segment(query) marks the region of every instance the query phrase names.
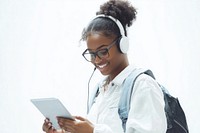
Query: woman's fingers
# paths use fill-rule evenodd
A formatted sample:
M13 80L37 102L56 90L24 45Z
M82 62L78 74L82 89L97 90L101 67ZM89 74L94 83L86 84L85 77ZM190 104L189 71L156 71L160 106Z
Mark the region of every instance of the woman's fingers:
M52 125L52 124L47 117L44 121L44 123L42 127L43 131L49 133L53 132L51 133L53 133L54 129L55 130L53 126Z
M62 129L63 129L68 132L75 133L73 132L80 133L92 133L94 128L93 124L91 122L84 118L80 116L75 116L76 120L66 119L68 118L57 117L58 121L58 123Z
M74 128L76 121L75 120L67 119L68 118L57 117L58 121L58 123L62 129L64 129L66 131L70 132L74 132Z
M85 121L86 119L80 116L75 116L75 118L81 121Z

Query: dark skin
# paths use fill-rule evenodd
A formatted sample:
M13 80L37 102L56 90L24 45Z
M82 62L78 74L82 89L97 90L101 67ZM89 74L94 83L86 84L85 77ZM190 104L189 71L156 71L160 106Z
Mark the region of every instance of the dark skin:
M120 52L115 44L114 47L113 45L109 51L109 57L105 59L101 59L97 57L96 58L94 62L92 62L103 75L108 75L110 80L112 80L125 68L129 65L127 55L125 54L120 53ZM118 37L115 35L110 36L112 37L108 37L104 36L101 32L94 32L96 33L91 33L87 38L87 45L88 49L95 51L99 49L104 48L109 45L112 41L116 39ZM103 67L98 67L100 66L105 66Z
M74 116L75 120L67 119L68 118L57 117L57 119L61 129L59 130L54 129L52 126L51 122L47 119L45 119L45 121L43 125L43 131L45 131L47 133L64 133L68 132L73 133L93 133L94 126L93 125L93 124L86 119L80 116Z
M127 55L125 54L120 53L120 52L115 44L110 48L109 53L109 57L105 59L99 59L97 55L96 59L91 63L104 75L108 75L110 81L114 79L121 71L129 65ZM79 116L75 116L75 120L72 120L60 117L57 117L58 121L59 124L62 130L55 130L48 119L45 119L45 121L43 125L43 131L45 131L47 133L64 133L65 131L73 133L93 133L94 127L94 126L91 122L84 118ZM108 37L103 35L103 33L99 32L95 32L89 34L86 40L88 49L89 49L94 52L97 50L105 48L114 41L117 37L116 35L112 35Z

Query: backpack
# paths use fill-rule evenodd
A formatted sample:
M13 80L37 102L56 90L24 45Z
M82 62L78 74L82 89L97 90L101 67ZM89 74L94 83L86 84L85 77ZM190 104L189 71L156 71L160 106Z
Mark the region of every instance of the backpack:
M166 133L189 133L189 132L186 120L185 114L179 102L178 98L176 98L170 95L167 90L163 86L158 83L162 91L164 96L165 106L165 113L167 120L167 129ZM151 70L144 69L140 68L136 69L134 69L132 73L125 79L122 93L120 98L118 110L119 116L122 121L122 126L124 130L125 133L126 129L126 122L128 118L129 109L130 109L131 96L134 86L134 84L138 76L142 74L146 74L150 76L154 79L156 79L155 78ZM97 97L99 92L99 88L97 87L95 91L93 93L91 99L89 103L88 110L89 110L94 102L95 97Z

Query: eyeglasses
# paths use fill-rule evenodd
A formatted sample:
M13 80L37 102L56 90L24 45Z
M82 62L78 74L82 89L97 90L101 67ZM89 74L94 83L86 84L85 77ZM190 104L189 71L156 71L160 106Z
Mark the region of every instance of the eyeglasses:
M104 59L109 57L109 52L110 48L114 45L119 38L116 38L114 41L105 48L97 50L96 52L92 52L91 50L87 49L82 53L82 55L87 61L92 62L96 59L96 55L97 56L99 57L97 58Z

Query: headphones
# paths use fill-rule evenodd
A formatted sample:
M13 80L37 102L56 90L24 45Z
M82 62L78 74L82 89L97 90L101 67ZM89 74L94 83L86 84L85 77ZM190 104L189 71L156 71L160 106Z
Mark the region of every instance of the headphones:
M129 40L127 36L125 36L125 32L123 27L120 21L117 19L111 16L106 15L102 14L98 15L93 19L93 20L97 18L104 17L104 18L108 18L114 22L115 22L118 27L120 31L121 37L119 40L119 46L118 46L121 53L126 54L128 52L129 46Z

